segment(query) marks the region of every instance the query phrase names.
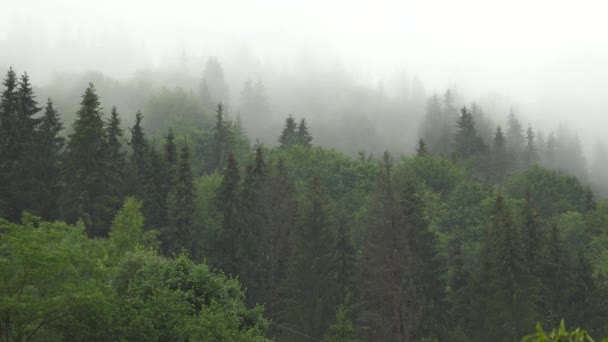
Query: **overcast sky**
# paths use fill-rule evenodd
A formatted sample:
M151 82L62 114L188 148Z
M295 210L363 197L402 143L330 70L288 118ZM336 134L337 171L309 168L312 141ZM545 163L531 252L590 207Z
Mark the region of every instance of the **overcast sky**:
M84 39L93 39L101 35L136 43L145 53L147 64L158 65L173 51L187 50L194 54L201 53L222 55L239 46L247 46L262 59L283 63L305 52L339 61L363 79L371 82L388 77L397 70L404 70L417 74L430 91L441 91L449 86L456 86L472 98L498 92L540 124L567 118L584 134L602 136L608 111L608 5L601 1L518 0L500 1L476 0L432 0L406 1L370 0L321 0L291 1L287 0L147 1L110 0L98 1L68 0L25 0L21 1L3 1L0 12L0 40L7 39L17 28L30 27L29 40L42 39L52 46L57 37L68 32Z

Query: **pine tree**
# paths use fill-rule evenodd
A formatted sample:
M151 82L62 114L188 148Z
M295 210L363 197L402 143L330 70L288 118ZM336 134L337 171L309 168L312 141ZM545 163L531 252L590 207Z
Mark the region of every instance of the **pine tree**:
M239 194L240 186L240 178L238 164L233 154L230 154L227 161L227 165L223 173L222 181L216 195L216 206L221 216L222 229L220 233L217 254L219 256L218 261L220 267L226 274L237 275L239 270L239 258L238 243L240 240L240 229L242 226L239 220L239 212L240 198Z
M567 292L570 284L570 278L569 273L570 263L562 243L558 228L554 223L551 227L550 234L543 258L542 268L540 273L542 284L541 315L548 324L555 324L565 316L566 308L568 304Z
M515 168L519 169L523 151L524 151L525 139L522 126L519 120L513 111L511 109L508 119L508 125L506 134L507 150L511 158L515 164Z
M193 177L190 162L190 154L188 146L184 145L181 150L175 188L170 192L168 203L169 230L165 241L167 246L168 253L179 253L182 249L191 255L193 254L194 218L194 190Z
M420 138L418 142L418 146L416 150L416 156L421 157L423 157L428 156L428 152L426 146L426 144L422 138Z
M36 206L38 189L35 177L38 172L37 167L36 153L38 135L36 129L41 119L34 116L41 110L36 101L27 73L23 74L17 83L15 72L10 68L4 83L6 88L2 95L2 118L0 122L2 126L3 145L2 163L2 173L5 179L6 188L4 192L4 207L5 217L12 221L18 221L23 210L34 211L37 215L39 210Z
M114 214L114 201L110 190L107 185L109 181L108 176L111 166L108 161L108 147L100 103L93 84L90 83L84 94L73 125L73 132L69 137L65 153L65 166L63 175L65 187L62 202L62 217L69 222L76 222L79 218L84 221L89 236L107 236L112 218Z
M475 127L475 123L471 114L466 107L462 107L461 112L456 124L458 129L454 137L454 152L457 157L462 159L466 159L474 157L484 152L485 150L485 146L481 138L478 134Z
M297 208L294 196L294 191L289 181L287 171L282 161L280 159L275 167L271 168L258 194L258 210L261 224L259 230L260 236L257 260L259 260L256 272L251 274L255 284L252 288L252 302L265 303L266 314L271 320L279 321L285 318L284 304L281 286L287 276L288 261L291 253L290 237L294 231L297 224Z
M288 321L295 329L311 336L318 338L322 337L334 315L336 304L330 296L333 292L334 266L331 262L335 246L335 239L334 224L329 213L327 200L322 192L319 179L314 177L307 192L301 209L300 224L297 231L295 232L293 250L289 263L289 269L286 281L286 286Z
M60 134L63 126L60 120L60 116L55 108L51 99L48 99L44 114L38 130L39 137L38 139L36 177L39 189L37 197L38 203L39 213L44 219L53 220L59 218L59 209L57 203L61 193L61 154L66 140Z
M325 334L324 341L329 342L359 342L361 341L357 336L353 323L349 320L348 316L349 312L348 311L343 304L339 304L336 310L336 315L334 323L329 327L329 331Z
M527 268L520 232L515 226L512 220L511 215L504 202L503 196L499 193L496 200L495 213L491 220L492 225L488 233L483 247L486 251L483 256L488 258L483 267L488 267L489 281L488 285L492 299L486 299L490 304L490 309L485 319L489 321L487 326L494 336L505 336L512 340L521 338L523 334L531 330L535 321L535 307L530 289L533 283Z
M305 118L302 118L299 125L298 126L298 130L296 135L297 137L298 144L299 144L306 147L310 147L311 145L312 138L308 131L308 128L306 123Z
M523 160L526 167L528 167L534 164L538 161L538 155L536 143L535 138L535 134L530 125L529 124L526 134L526 146L524 152Z
M349 224L345 214L341 213L338 218L336 246L335 245L337 272L337 283L339 286L338 298L341 305L345 305L352 291L351 291L354 285L355 267L356 251L351 240L351 234Z
M156 151L147 141L142 125L143 115L141 111L137 111L135 122L131 130L131 137L130 144L132 151L130 165L132 180L130 185L132 194L143 202L143 211L146 228L162 228L164 225L162 218L167 209L163 205L162 192L160 187L163 181L157 181L162 173L162 165L161 160Z
M551 132L548 137L547 140L547 144L544 158L544 162L547 168L555 168L557 167L556 158L557 149L555 136L553 132Z
M440 99L436 94L427 99L426 110L424 120L421 126L421 136L428 145L428 148L431 153L435 153L447 155L449 152L449 141L442 136L451 126L446 121L441 110Z
M293 117L290 115L286 120L282 133L278 140L281 147L288 147L296 143L297 137L296 133L297 125Z
M106 124L106 133L108 144L108 156L111 167L108 177L111 181L108 185L112 190L113 196L116 200L115 205L115 209L118 210L122 207L122 199L126 196L124 182L126 175L126 165L125 154L123 151L122 141L124 134L121 126L121 122L116 107L113 107L109 118Z
M500 126L497 126L495 135L492 146L491 167L491 176L496 182L501 183L507 174L509 170L509 166L510 162L506 148L506 143L504 135Z
M407 265L410 258L409 246L400 226L400 215L394 190L395 186L394 182L392 158L385 152L381 171L376 182L373 204L369 214L369 222L366 230L363 249L361 286L364 311L361 318L371 327L367 340L382 340L407 341L410 337L405 325L409 312L407 288L403 288L409 281Z
M404 219L404 231L407 235L408 249L411 256L409 271L411 277L410 284L410 302L411 308L409 320L409 328L411 339L416 341L431 338L440 339L447 323L446 310L446 303L445 284L443 280L443 263L439 256L438 239L435 233L430 230L424 214L424 204L414 187L410 184L406 184L400 195L400 209Z
M224 155L226 148L228 135L227 124L224 119L224 108L221 102L217 104L216 115L216 123L214 133L213 154L214 164L211 170L220 170L223 166L224 159Z
M470 295L468 285L468 281L471 275L466 269L461 242L457 237L451 241L450 246L448 269L448 295L450 306L450 317L453 327L456 329L465 327L465 320L471 307L470 304Z

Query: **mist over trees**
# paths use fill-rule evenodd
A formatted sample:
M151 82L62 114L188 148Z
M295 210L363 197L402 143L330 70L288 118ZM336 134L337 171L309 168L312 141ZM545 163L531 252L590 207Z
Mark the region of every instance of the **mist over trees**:
M20 76L11 68L5 75L0 103L1 158L0 238L4 247L2 303L24 303L0 307L3 333L17 338L64 339L100 336L110 339L172 339L178 336L194 339L260 341L272 338L283 341L304 341L314 338L332 341L389 340L404 341L433 340L482 341L519 339L534 331L535 323L554 328L563 319L598 336L607 335L607 243L603 145L599 144L591 167L587 168L579 137L564 126L547 134L525 122L514 110L496 122L478 103L465 104L452 90L417 101L378 96L365 105L380 108L377 126L393 110L427 102L420 123L395 155L375 152L374 142L388 146L394 142L387 130L377 136L349 130L347 124L331 136L316 135L332 126L332 119L284 112L278 128L263 140L250 138L246 120L260 132L271 129L255 123L275 120L262 86L246 82L242 103L232 103L219 60L212 59L201 77L200 92L97 78L100 87L89 82L75 99L49 100L40 105L38 91L68 95L63 85L52 84L34 89L26 72ZM101 88L113 95L117 88L134 96L118 95L127 109L102 105ZM332 148L352 140L369 147L365 150ZM21 268L46 269L33 279ZM81 258L68 277L64 277L76 254ZM250 114L233 114L235 106ZM29 292L13 290L24 283ZM71 298L61 297L67 288L71 289ZM365 97L347 99L365 104Z

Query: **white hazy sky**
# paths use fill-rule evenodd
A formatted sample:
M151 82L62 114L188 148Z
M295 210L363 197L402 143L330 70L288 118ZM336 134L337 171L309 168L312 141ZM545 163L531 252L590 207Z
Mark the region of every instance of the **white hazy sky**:
M608 1L515 0L502 1L484 0L419 0L415 1L365 0L215 0L186 1L118 0L89 1L79 0L0 0L0 41L7 37L16 23L30 24L51 42L60 32L71 32L83 37L92 37L109 32L116 32L146 47L151 63L159 62L168 51L186 48L195 53L203 51L221 54L229 46L247 45L263 59L285 60L307 50L334 58L362 74L377 78L387 78L391 72L405 69L420 76L430 90L440 90L454 84L472 98L495 92L505 96L528 117L544 125L570 116L569 122L586 120L576 126L583 133L601 137L608 112Z

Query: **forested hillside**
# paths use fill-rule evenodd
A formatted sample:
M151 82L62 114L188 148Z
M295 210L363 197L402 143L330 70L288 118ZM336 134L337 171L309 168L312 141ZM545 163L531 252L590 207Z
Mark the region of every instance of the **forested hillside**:
M19 76L10 68L3 81L0 105L0 339L10 341L99 340L294 341L515 341L535 332L537 322L547 329L559 326L562 320L595 336L608 336L608 202L596 193L602 189L585 168L576 136L565 131L546 136L511 113L506 128L495 124L477 104L457 108L450 92L429 97L422 126L406 140L418 141L416 152L374 153L381 141L358 153L318 145L306 117L284 113L284 126L272 133L273 145L252 140L237 115L228 115L217 83L204 83L199 94L171 88L148 92L124 88L119 97L100 98L94 83L61 97L79 105L62 107L37 96L26 72ZM147 106L139 108L104 107L100 103L127 102L146 92ZM336 142L343 136L365 146L366 132L333 130ZM264 108L257 106L251 118L264 119ZM539 341L552 341L540 330L535 338ZM255 136L269 134L261 123Z

